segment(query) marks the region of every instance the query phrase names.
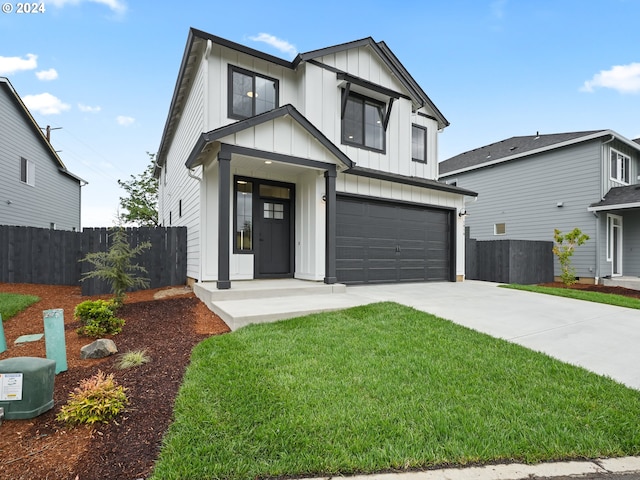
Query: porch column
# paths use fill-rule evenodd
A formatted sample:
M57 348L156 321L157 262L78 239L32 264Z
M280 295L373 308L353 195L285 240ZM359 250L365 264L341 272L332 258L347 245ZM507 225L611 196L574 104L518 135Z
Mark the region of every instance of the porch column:
M325 188L326 228L326 240L325 263L325 274L324 283L329 284L333 284L337 282L336 273L336 180L337 174L335 166L333 166L325 172Z
M229 289L231 285L230 282L230 240L230 169L231 153L227 151L223 148L218 155L219 172L218 185L219 196L218 201L218 272L217 289Z

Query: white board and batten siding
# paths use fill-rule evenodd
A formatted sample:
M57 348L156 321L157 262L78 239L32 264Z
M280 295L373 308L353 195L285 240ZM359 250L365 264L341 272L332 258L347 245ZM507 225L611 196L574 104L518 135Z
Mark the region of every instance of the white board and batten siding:
M54 227L61 230L80 230L81 189L79 180L60 172L59 165L47 148L42 144L33 128L25 119L3 88L0 88L0 190L3 196L0 205L0 224L44 228ZM29 184L21 181L21 158L25 158L30 163Z
M301 111L311 122L319 126L328 139L343 150L358 166L396 174L429 179L437 179L437 121L412 112L412 102L405 98L398 98L393 104L386 134L384 152L377 152L342 144L341 139L341 122L340 118L342 87L345 82L338 80L335 73L315 65L306 64L304 72L304 87ZM318 61L332 67L397 92L406 94L404 87L381 60L367 47L340 52L322 57ZM411 161L411 131L412 123L427 127L427 163L423 164ZM374 92L364 90L356 85L351 86L352 91L388 103L388 98ZM423 109L423 113L430 114Z
M185 163L195 143L204 130L205 83L206 73L205 63L201 63L195 76L186 103L167 156L160 179L160 211L162 215L161 222L166 226L187 226L187 276L196 279L200 277L200 201L201 182L189 176L189 170L185 168ZM201 177L203 172L200 166L193 170L194 176ZM182 215L180 215L180 203L182 208Z
M479 240L491 240L508 239L553 241L555 227L565 233L577 227L594 239L596 235L596 218L586 207L599 200L601 169L601 147L599 142L588 142L526 158L506 162L493 166L459 174L447 180L457 180L457 186L479 192L478 200L465 205L469 214L465 220L470 229L470 237ZM577 250L572 260L578 276L593 277L596 270L595 241L589 241ZM494 229L496 224L505 224L505 235L497 235ZM559 276L559 266L556 261L555 274Z

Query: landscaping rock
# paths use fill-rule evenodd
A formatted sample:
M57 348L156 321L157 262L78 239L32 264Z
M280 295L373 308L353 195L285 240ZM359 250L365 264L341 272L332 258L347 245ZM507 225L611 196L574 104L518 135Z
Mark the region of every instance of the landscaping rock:
M114 354L118 352L118 350L113 340L109 339L98 339L92 343L84 346L81 349L80 355L81 359L94 359L107 357Z

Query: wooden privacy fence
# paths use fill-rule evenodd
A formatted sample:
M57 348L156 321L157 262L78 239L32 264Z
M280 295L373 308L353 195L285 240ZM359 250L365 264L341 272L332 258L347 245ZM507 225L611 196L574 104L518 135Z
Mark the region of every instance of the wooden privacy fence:
M554 281L554 274L553 241L503 240L478 241L467 236L465 244L465 268L466 278L472 280L479 280L504 283L533 284L550 282Z
M79 282L83 274L91 269L91 264L81 261L88 253L108 250L110 246L112 229L102 228L86 228L81 232L65 231L15 226L0 226L0 282L9 283L33 283L55 285L82 285L82 295L92 295L110 293L110 286L97 278ZM144 276L149 279L150 289L186 283L186 227L142 227L140 228L125 228L129 244L134 247L144 242L151 242L151 247L136 257L133 262L146 268L147 272Z

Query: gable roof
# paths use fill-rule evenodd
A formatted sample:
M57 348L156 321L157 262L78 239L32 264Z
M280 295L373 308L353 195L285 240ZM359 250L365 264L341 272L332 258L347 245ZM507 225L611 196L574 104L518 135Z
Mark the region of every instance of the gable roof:
M207 133L202 133L191 152L185 164L188 169L198 165L200 160L200 156L204 151L208 145L224 137L284 116L289 116L302 127L314 138L336 157L346 168L352 168L354 164L347 155L336 146L319 130L291 105L289 104L275 109L213 130Z
M640 208L640 184L631 185L611 188L602 200L589 206L587 211L615 210L629 208Z
M450 124L443 115L384 42L376 42L370 37L304 53L298 54L292 62L225 39L194 28L190 28L167 118L156 157L157 165L163 165L165 151L174 132L186 99L188 90L193 79L195 63L200 53L204 52L206 43L210 42L295 71L301 62L312 62L320 56L360 47L367 46L371 48L405 87L418 106L428 107L435 115L434 119L438 122L439 128L444 128ZM346 73L336 69L337 73Z
M15 106L33 134L34 139L46 150L52 160L56 165L61 174L66 175L79 182L86 184L87 182L68 171L66 167L51 144L46 138L43 132L10 82L7 77L0 77L0 90L4 91Z
M622 136L611 130L595 130L589 131L526 136L517 136L459 154L439 163L439 172L441 178L496 164L584 142L609 137L622 142L640 152L640 145Z

